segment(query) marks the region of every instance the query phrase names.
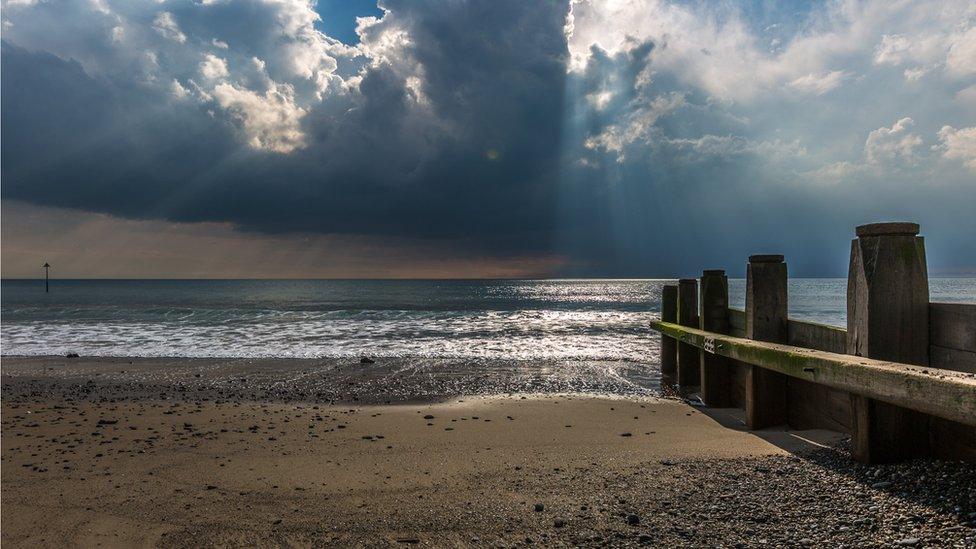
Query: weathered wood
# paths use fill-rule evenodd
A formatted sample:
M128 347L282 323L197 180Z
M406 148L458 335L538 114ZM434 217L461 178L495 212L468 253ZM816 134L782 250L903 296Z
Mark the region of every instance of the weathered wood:
M931 441L932 457L953 460L962 460L976 463L976 426L968 425L929 415L931 430Z
M847 354L919 365L929 365L929 301L926 263L923 238L918 237L919 227L913 223L886 223L859 226L851 247L847 303L848 315ZM884 400L873 400L862 394L852 396L855 430L853 440L854 459L868 463L895 461L929 454L928 419L915 411L895 406Z
M731 360L729 361L730 375L729 373L730 388L729 393L730 401L730 405L739 408L745 408L746 385L747 371L751 366ZM729 331L728 334L737 337L746 337L746 315L743 309L728 308Z
M886 403L915 410L976 427L976 375L803 348L794 346L739 338L653 320L650 328L677 339L682 343L707 350L716 354L786 375L860 395Z
M971 352L976 352L976 304L950 303L929 303L929 344L945 348Z
M727 333L729 329L728 314L728 280L724 270L704 270L700 280L701 294L701 305L700 328L707 331L722 333ZM700 376L700 393L702 401L709 406L718 407L728 407L730 403L729 363L726 358L700 350L701 371Z
M788 320L788 337L787 342L792 345L843 354L846 350L847 331L843 328L805 321Z
M746 337L746 315L744 310L729 308L727 312L729 325L729 334L738 337Z
M795 429L827 429L845 433L852 433L852 419L850 397L850 393L795 378L788 378L788 424Z
M731 359L730 360L730 406L745 409L745 403L747 375L747 371L751 366Z
M972 352L947 348L935 345L930 345L930 365L936 368L973 373L976 373L976 353Z
M696 279L679 279L678 290L678 316L677 323L684 326L693 327L699 327L698 308L698 292ZM686 388L699 385L700 379L700 359L698 350L692 346L684 345L679 342L678 347L677 372L676 379L678 386Z
M785 343L788 337L787 316L787 268L782 255L754 255L749 258L747 271L746 312L746 336L753 340ZM759 429L788 422L786 378L776 372L754 366L747 366L746 371L745 413L747 426L751 429Z
M660 348L661 358L661 367L662 377L666 383L674 383L677 369L677 342L672 338L662 335ZM662 289L662 296L661 301L662 305L661 316L662 321L676 323L677 319L678 285L665 285Z
M976 304L929 303L929 330L930 340L929 352L930 366L943 369L972 373L976 373ZM930 423L930 442L933 456L946 459L963 459L969 461L976 461L976 427L971 426L938 418L931 418Z
M802 429L824 428L846 433L853 431L851 398L849 393L791 378L788 383L788 422L791 427ZM846 349L846 329L807 321L788 320L788 344L796 346L837 353L844 353Z

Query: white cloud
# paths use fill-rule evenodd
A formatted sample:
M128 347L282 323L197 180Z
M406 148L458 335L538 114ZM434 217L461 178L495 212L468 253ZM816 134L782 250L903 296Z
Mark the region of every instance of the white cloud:
M251 90L239 88L227 83L221 83L214 86L213 95L218 104L229 111L240 122L250 147L281 153L288 153L305 146L305 136L301 128L301 120L307 112L295 104L293 89L289 85L273 85L262 94Z
M837 88L850 74L848 72L840 70L836 70L817 74L808 74L797 78L789 82L790 87L802 92L818 95L822 95Z
M941 34L916 34L908 36L900 34L884 34L875 50L874 63L881 65L901 66L906 64L927 65L940 62L946 52L945 36Z
M904 72L906 79L916 80L922 75L938 67L944 67L947 74L953 77L961 77L976 74L976 28L972 15L976 14L976 8L972 8L970 17L960 16L959 23L952 25L945 25L940 28L928 29L910 35L894 34L884 34L876 50L875 63L883 65L901 66L910 65Z
M770 40L750 27L749 21L736 9L737 3L681 3L664 0L572 0L572 10L566 21L571 72L583 70L594 46L613 54L630 48L636 42L653 41L657 46L652 59L656 70L665 71L713 96L743 102L759 101L777 89L798 90L821 94L834 89L847 77L861 72L853 69L865 61L881 66L906 66L908 78L916 78L933 67L944 67L949 74L966 75L976 72L976 11L969 0L945 0L935 9L927 2L877 0L828 2L814 8L807 25L792 36L775 37L776 47L769 49Z
M617 154L617 162L623 162L626 158L625 149L630 145L638 141L650 142L654 133L653 129L656 122L661 118L673 113L685 105L685 95L677 93L672 93L655 97L646 104L637 109L626 114L621 122L608 126L600 133L585 140L584 147L593 150L601 150Z
M652 41L658 46L654 53L655 68L671 72L686 82L697 86L716 96L745 98L753 94L766 54L757 44L744 23L736 17L722 22L702 11L661 0L620 0L612 2L593 0L573 0L566 25L570 57L569 70L578 72L584 69L594 46L612 55L634 48L635 43Z
M955 95L957 101L964 106L968 106L971 112L976 112L976 83L958 91Z
M351 49L317 30L314 25L322 19L314 8L314 4L303 0L281 0L276 3L275 19L281 36L281 46L274 51L275 62L287 70L290 77L300 77L314 84L317 95L320 99L333 84L341 83L341 79L334 75L338 67L337 56L354 53Z
M605 90L587 95L587 99L596 110L604 110L606 107L613 98L613 92L606 90Z
M938 134L940 144L936 147L942 151L942 156L947 159L960 160L971 170L976 172L976 127L972 127L956 129L948 125L941 128Z
M815 170L799 172L798 176L805 182L816 184L825 184L856 183L858 179L872 174L876 171L863 164L854 162L841 161L832 163Z
M904 70L903 74L906 80L910 82L916 82L922 78L931 71L931 67L917 67L913 68L909 68Z
M962 76L966 76L976 74L976 26L971 26L966 30L952 35L949 42L949 48L946 60L946 66L949 72L955 75Z
M915 124L912 118L904 117L895 122L891 127L881 127L870 132L866 138L861 158L856 161L838 161L829 163L817 169L799 172L801 179L816 183L837 183L848 182L852 183L864 178L877 178L881 176L893 174L916 167L922 159L922 154L924 142L921 136L910 131Z
M187 83L195 96L197 97L200 102L208 102L213 100L213 96L205 90L196 82L192 79L189 79Z
M718 155L753 153L768 159L790 153L788 144L802 142L810 165L916 163L936 159L919 135L928 139L945 124L966 128L973 126L976 64L976 12L970 0L944 0L937 9L916 0L843 0L815 5L810 14L761 28L733 3L680 2L669 0L572 0L566 23L569 78L579 77L593 59L594 45L613 58L651 40L655 46L638 77L609 78L576 99L599 120L591 134L583 134L573 145L609 153L620 161L639 154L632 145L667 145L683 154ZM221 98L223 109L210 105L218 118L232 112L249 144L268 150L295 150L303 140L299 123L278 124L293 129L292 138L279 140L244 123L246 110L243 93L272 105L260 112L291 112L282 120L297 120L333 100L344 109L355 109L360 84L371 69L382 68L407 94L412 116L446 132L464 131L438 119L437 95L430 96L428 73L415 50L426 37L411 34L420 10L394 9L381 18L358 18L359 45L346 46L317 30L320 18L309 0L237 0L233 2L204 2L187 10L126 2L81 0L72 4L78 25L55 41L48 38L61 24L56 11L45 3L11 10L3 16L16 24L13 30L4 29L7 41L78 61L90 75L117 77L118 67L138 67L138 85L153 85L157 92L207 103ZM245 29L212 26L213 20L234 20L242 8L254 16ZM872 106L845 120L846 101L861 101ZM917 128L904 129L886 125L910 113ZM237 92L215 90L223 82ZM892 88L892 81L919 82Z
M899 65L904 62L904 56L910 49L910 42L906 37L899 35L892 35L886 34L882 36L882 41L877 47L874 62L878 64L884 64Z
M806 150L798 141L784 142L778 140L772 141L754 141L741 136L730 135L722 136L709 134L695 139L686 138L666 139L666 143L677 151L686 151L694 153L693 160L698 160L716 157L731 157L752 154L766 160L785 161L794 160L807 154Z
M910 128L915 124L911 118L906 117L897 121L889 128L883 127L870 132L865 143L864 153L867 163L880 166L894 162L904 162L911 163L915 161L916 150L920 148L923 142L921 137L910 132Z
M226 61L210 53L204 55L204 61L200 63L199 69L202 76L209 80L213 80L226 77L229 75L228 67Z
M174 97L178 99L182 99L188 96L190 92L177 80L173 79L170 86L171 93Z
M169 12L159 12L153 21L152 28L162 36L166 38L182 44L186 42L187 38L185 34L180 29L173 15Z

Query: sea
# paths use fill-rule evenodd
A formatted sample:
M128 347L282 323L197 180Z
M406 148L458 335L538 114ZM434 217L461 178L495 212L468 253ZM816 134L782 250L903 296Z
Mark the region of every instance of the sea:
M669 280L84 280L54 280L46 294L43 281L7 279L0 284L0 352L4 355L61 355L73 352L88 356L318 358L370 357L571 361L614 361L652 366L657 364L658 338L648 329L648 322L659 316L661 289ZM788 292L791 317L842 326L846 323L846 279L790 279ZM976 278L932 278L929 291L933 301L976 302ZM733 278L730 282L730 305L741 308L744 304L745 280Z

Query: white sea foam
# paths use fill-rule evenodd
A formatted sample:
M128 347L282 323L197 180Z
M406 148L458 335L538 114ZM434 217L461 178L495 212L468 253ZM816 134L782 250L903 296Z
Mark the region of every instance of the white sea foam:
M425 311L364 311L353 314L283 314L275 316L266 312L248 316L225 317L219 322L188 321L187 314L165 322L153 321L140 322L112 321L82 322L67 320L5 324L2 329L3 354L48 355L75 352L96 356L273 357L355 357L363 354L387 357L613 360L647 361L656 355L657 341L646 328L653 312L528 310L522 311L433 312Z
M402 281L54 281L50 295L43 292L43 281L2 281L2 322L0 326L0 351L5 355L55 355L70 352L96 356L250 357L357 357L364 354L381 357L657 362L659 338L649 330L647 322L658 315L663 280ZM841 326L845 324L846 279L791 279L789 289L791 316ZM932 300L976 302L976 279L930 279ZM731 306L743 307L745 281L730 280Z

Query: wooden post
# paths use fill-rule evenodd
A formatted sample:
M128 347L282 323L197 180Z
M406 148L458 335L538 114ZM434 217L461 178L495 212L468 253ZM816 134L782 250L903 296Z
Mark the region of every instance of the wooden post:
M924 242L916 223L878 223L856 227L857 238L852 241L847 294L847 354L919 365L929 365L929 299ZM856 460L866 463L890 462L926 455L929 451L928 420L923 414L857 395L851 395L854 418L853 452Z
M662 334L660 350L661 362L662 382L670 384L675 382L677 370L677 340ZM678 293L678 285L666 285L662 288L661 307L661 319L665 322L677 323Z
M749 258L747 270L746 315L746 338L777 343L786 343L788 339L787 294L787 266L782 255L754 255ZM752 365L746 365L746 421L749 429L759 429L787 422L787 376Z
M679 279L678 292L677 324L695 328L699 326L698 312L697 279ZM699 359L699 350L691 345L678 342L677 374L676 378L678 386L686 388L699 385L700 368Z
M700 280L701 288L701 307L700 328L706 331L727 334L729 330L728 311L728 280L724 270L704 270ZM710 407L727 407L731 405L730 380L730 365L726 358L701 350L700 355L701 372L700 377L700 391L702 400Z

